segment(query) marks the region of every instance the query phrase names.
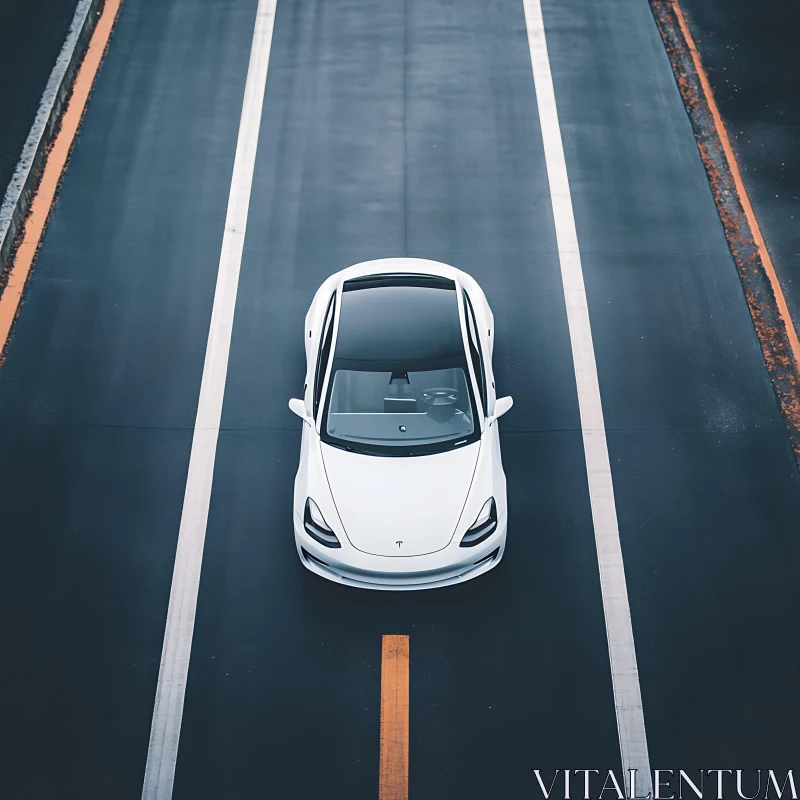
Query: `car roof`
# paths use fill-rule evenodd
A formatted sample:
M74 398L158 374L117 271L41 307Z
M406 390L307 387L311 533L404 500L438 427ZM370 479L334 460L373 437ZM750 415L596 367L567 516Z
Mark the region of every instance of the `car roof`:
M453 280L439 276L410 273L384 273L357 277L343 282L335 358L341 362L391 362L401 363L443 362L465 357L465 353L459 317L456 286Z

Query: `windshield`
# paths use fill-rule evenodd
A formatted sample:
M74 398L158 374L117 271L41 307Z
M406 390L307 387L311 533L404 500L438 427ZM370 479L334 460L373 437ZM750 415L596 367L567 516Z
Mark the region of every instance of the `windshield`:
M475 425L471 393L465 373L465 364L436 369L378 370L341 368L334 360L327 405L321 428L322 441L364 453L387 455L419 455L438 452L476 440L480 434Z

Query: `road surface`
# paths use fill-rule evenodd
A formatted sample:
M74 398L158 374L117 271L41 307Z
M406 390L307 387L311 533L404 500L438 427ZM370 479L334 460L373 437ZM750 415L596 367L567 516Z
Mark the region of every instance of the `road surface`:
M605 623L558 249L522 0L278 0L243 254L174 791L175 800L238 798L376 798L382 634L410 636L410 796L420 798L540 797L532 769L621 769ZM256 0L125 0L0 375L1 501L5 797L90 800L140 798L180 518L257 5ZM792 768L799 742L792 712L800 702L797 636L800 483L783 422L670 64L646 0L543 0L543 15L587 295L607 434L651 765L661 769ZM291 495L301 427L286 405L303 384L302 320L315 289L331 272L366 259L404 255L442 260L474 275L495 311L497 392L514 396L514 408L500 423L509 505L509 544L501 566L479 580L444 590L403 594L357 591L321 580L303 569L293 549Z

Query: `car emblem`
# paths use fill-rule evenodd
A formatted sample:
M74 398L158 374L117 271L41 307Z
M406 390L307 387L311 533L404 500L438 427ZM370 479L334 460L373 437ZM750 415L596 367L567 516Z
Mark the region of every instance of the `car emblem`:
M399 547L403 544L402 540L399 540L395 542L398 546Z

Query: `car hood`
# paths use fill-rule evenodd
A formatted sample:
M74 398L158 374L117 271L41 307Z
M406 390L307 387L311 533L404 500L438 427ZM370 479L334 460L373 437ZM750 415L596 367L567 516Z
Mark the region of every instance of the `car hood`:
M403 557L423 555L441 550L449 544L454 534L471 485L480 448L480 441L462 448L434 455L409 457L379 457L353 453L324 444L321 449L325 470L335 505L348 540L358 550L372 555Z

